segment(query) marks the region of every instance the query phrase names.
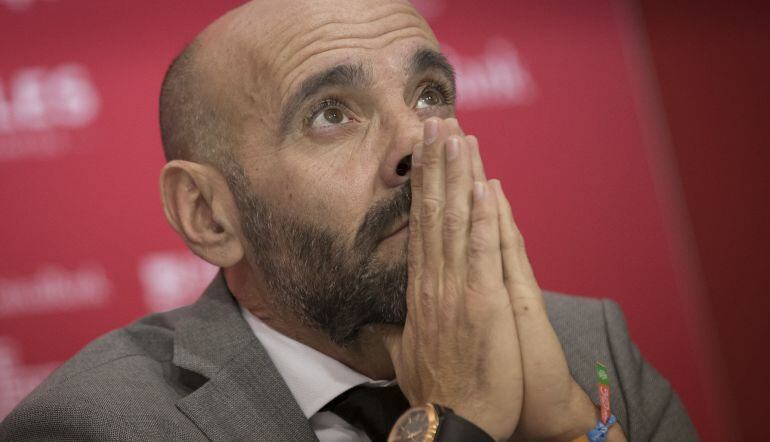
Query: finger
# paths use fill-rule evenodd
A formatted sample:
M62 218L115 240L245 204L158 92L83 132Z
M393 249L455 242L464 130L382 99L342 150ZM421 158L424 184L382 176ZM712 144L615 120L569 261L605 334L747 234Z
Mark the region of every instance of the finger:
M456 135L462 137L466 136L460 126L459 121L455 118L448 118L444 120L447 127L448 133L451 135Z
M569 377L569 371L562 347L548 317L542 293L537 283L525 250L523 239L514 221L510 205L498 180L491 180L490 184L497 191L500 229L500 243L505 283L513 311L520 347L525 383L525 397L537 383L535 376L543 376L543 370L554 373L553 378L564 379ZM537 404L531 406L537 409Z
M464 287L465 275L467 271L467 248L470 225L470 215L472 203L472 194L473 182L470 153L463 137L452 135L447 139L445 180L446 184L446 197L443 222L443 238L445 265L445 277L450 279L458 290ZM450 293L447 286L446 293Z
M448 135L446 126L441 120L432 118L425 122L424 139L420 161L422 170L422 186L421 190L419 224L423 252L422 263L421 287L418 296L423 307L429 307L440 301L434 298L440 297L443 267L442 225L445 203L445 144Z
M473 204L471 216L471 224L468 248L468 273L467 280L468 288L471 294L482 298L477 300L469 299L469 305L476 302L490 302L494 305L501 305L498 299L490 299L501 291L506 292L502 282L502 260L500 250L499 228L496 197L495 192L486 182L475 181L473 192ZM505 304L509 302L505 293Z
M479 146L478 141L476 137L472 135L465 136L471 152L472 161L472 165L474 180L479 181L486 181L486 177L484 169L479 150Z
M503 263L504 280L515 313L528 313L537 312L544 315L545 311L541 291L538 286L531 265L527 256L523 238L513 218L511 207L506 197L499 180L494 179L489 182L498 195L498 207L500 231L500 245Z
M422 240L420 229L420 217L422 190L422 167L420 161L422 146L422 141L413 148L413 156L410 174L411 201L409 222L408 227L409 231L407 256L408 272L407 305L407 320L414 320L421 317L419 306L416 302L416 298L419 292L421 276L423 271L422 264L423 255Z

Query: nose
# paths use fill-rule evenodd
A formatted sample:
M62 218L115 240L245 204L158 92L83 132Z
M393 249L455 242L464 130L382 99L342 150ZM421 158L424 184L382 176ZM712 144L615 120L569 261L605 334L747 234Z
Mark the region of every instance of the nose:
M409 154L400 161L396 167L396 174L403 177L407 175L411 168L411 161L413 155Z
M422 122L416 121L405 121L396 127L391 128L390 140L388 148L384 159L381 163L379 172L382 180L387 187L399 187L407 182L409 178L412 162L412 155L415 145L422 141Z

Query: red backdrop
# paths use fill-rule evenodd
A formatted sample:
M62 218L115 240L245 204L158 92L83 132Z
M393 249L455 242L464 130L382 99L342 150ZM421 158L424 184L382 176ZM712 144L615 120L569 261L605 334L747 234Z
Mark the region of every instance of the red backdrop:
M617 300L625 310L631 332L643 353L672 383L684 401L704 440L727 440L729 407L707 299L679 178L654 76L642 19L634 3L618 0L485 2L485 8L462 0L424 0L415 2L429 20L458 71L460 119L467 131L478 135L490 174L501 178L510 197L541 285L548 289ZM162 76L171 58L208 23L237 2L196 0L103 2L94 0L0 0L0 245L0 419L49 372L94 337L152 311L163 310L194 300L215 270L189 254L165 222L158 196L157 176L163 163L157 119L157 97Z

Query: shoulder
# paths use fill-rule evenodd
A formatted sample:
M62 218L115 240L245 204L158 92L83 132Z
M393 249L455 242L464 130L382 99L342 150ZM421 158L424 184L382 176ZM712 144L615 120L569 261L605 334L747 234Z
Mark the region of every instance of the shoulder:
M173 354L173 339L175 320L183 310L168 312L146 316L127 326L112 331L94 340L56 370L32 393L32 398L50 391L80 383L86 380L94 382L107 382L116 377L124 370L142 368L138 373L149 376L151 371L156 374L154 369L169 362Z
M606 341L609 333L617 334L627 337L627 329L623 314L618 304L611 300L582 297L550 292L544 292L544 297L546 304L548 316L553 326L563 343L568 343L572 345L581 344L597 345L597 341Z
M594 366L597 361L609 366L614 365L614 353L611 348L609 337L610 332L607 328L607 310L617 310L621 317L620 310L614 302L592 298L573 296L551 292L544 292L547 311L550 322L561 344L566 358L575 379L588 392L594 391ZM627 332L624 326L614 332L627 337Z
M595 363L600 362L608 368L610 382L610 402L613 411L629 437L640 440L697 440L697 435L681 402L668 381L648 363L630 337L622 310L615 301L578 297L548 292L544 293L549 319L558 336L573 377L595 403L599 403L596 382Z
M129 431L140 427L131 424L145 419L148 414L169 407L173 408L183 389L172 380L178 378L171 360L173 356L173 340L175 325L178 318L185 315L185 308L174 311L147 316L130 325L113 331L93 341L55 371L15 408L0 425L0 439L29 439L66 437L72 432L80 437L88 436L97 439L124 439L132 436Z

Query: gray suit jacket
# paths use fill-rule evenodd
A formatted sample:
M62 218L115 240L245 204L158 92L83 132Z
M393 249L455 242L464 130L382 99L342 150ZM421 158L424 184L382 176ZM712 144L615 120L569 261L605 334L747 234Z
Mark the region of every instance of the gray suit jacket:
M242 317L220 273L195 304L164 313L151 315L97 339L64 364L31 393L0 425L0 440L208 440L310 441L317 440L308 422L266 352ZM610 372L612 408L627 435L636 440L696 440L697 436L680 401L667 382L643 360L628 335L621 311L613 302L546 294L548 313L559 337L575 379L597 404L594 363L602 360Z

